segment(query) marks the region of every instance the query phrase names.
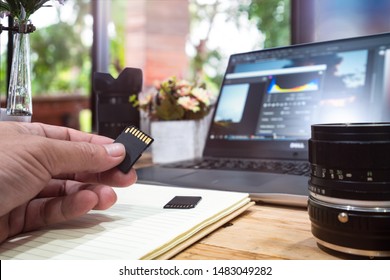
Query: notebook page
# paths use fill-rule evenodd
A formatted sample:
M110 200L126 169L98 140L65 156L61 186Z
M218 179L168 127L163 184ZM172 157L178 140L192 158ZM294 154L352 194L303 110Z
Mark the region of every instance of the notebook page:
M248 194L207 190L201 190L136 184L128 188L117 189L118 203L106 211L94 211L77 219L46 229L23 234L0 245L0 259L140 259L149 254L155 256L173 247L176 241L185 240L190 235L216 220L240 207L249 201ZM163 209L164 205L176 195L187 195L202 196L202 199L194 209Z

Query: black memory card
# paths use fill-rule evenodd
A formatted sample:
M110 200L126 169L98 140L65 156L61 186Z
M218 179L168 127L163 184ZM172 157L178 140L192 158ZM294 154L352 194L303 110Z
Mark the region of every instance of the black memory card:
M177 209L187 209L194 208L201 199L201 197L199 196L175 196L174 198L167 203L164 207L164 208Z
M117 167L124 173L128 173L134 164L140 157L146 148L147 148L153 143L153 138L152 138L134 126L127 126L122 132L116 139L113 143L122 143L125 147L126 151L126 155L124 160Z

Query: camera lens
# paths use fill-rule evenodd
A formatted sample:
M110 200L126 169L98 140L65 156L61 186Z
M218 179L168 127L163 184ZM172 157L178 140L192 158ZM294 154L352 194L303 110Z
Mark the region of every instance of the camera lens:
M311 175L309 183L309 195L308 210L311 222L313 234L319 244L330 249L347 253L375 257L390 256L390 123L358 123L354 124L328 124L312 125L309 143L309 161L311 165Z

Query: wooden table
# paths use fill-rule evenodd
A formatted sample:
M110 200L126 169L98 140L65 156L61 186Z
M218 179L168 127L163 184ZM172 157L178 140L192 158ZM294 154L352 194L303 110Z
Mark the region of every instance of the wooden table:
M311 260L332 259L336 259L349 257L341 254L331 254L324 251L319 248L311 232L311 225L307 211L303 208L286 207L274 205L262 205L256 204L226 225L220 228L178 254L172 259L183 260L223 260L288 259L300 260L307 259ZM143 167L151 164L150 155L145 155L137 163L136 168Z

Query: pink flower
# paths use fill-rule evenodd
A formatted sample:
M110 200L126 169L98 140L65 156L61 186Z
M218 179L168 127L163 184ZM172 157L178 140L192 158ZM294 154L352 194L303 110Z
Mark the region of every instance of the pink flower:
M206 90L202 88L194 88L193 90L192 88L191 94L195 97L200 101L206 105L209 106L210 104L210 93Z
M180 96L186 96L190 94L191 92L191 86L189 85L187 86L183 86L181 87L177 90L177 94Z
M189 96L178 97L177 103L183 107L184 109L189 110L195 113L199 111L200 109L199 105L199 101L194 98L192 98Z

